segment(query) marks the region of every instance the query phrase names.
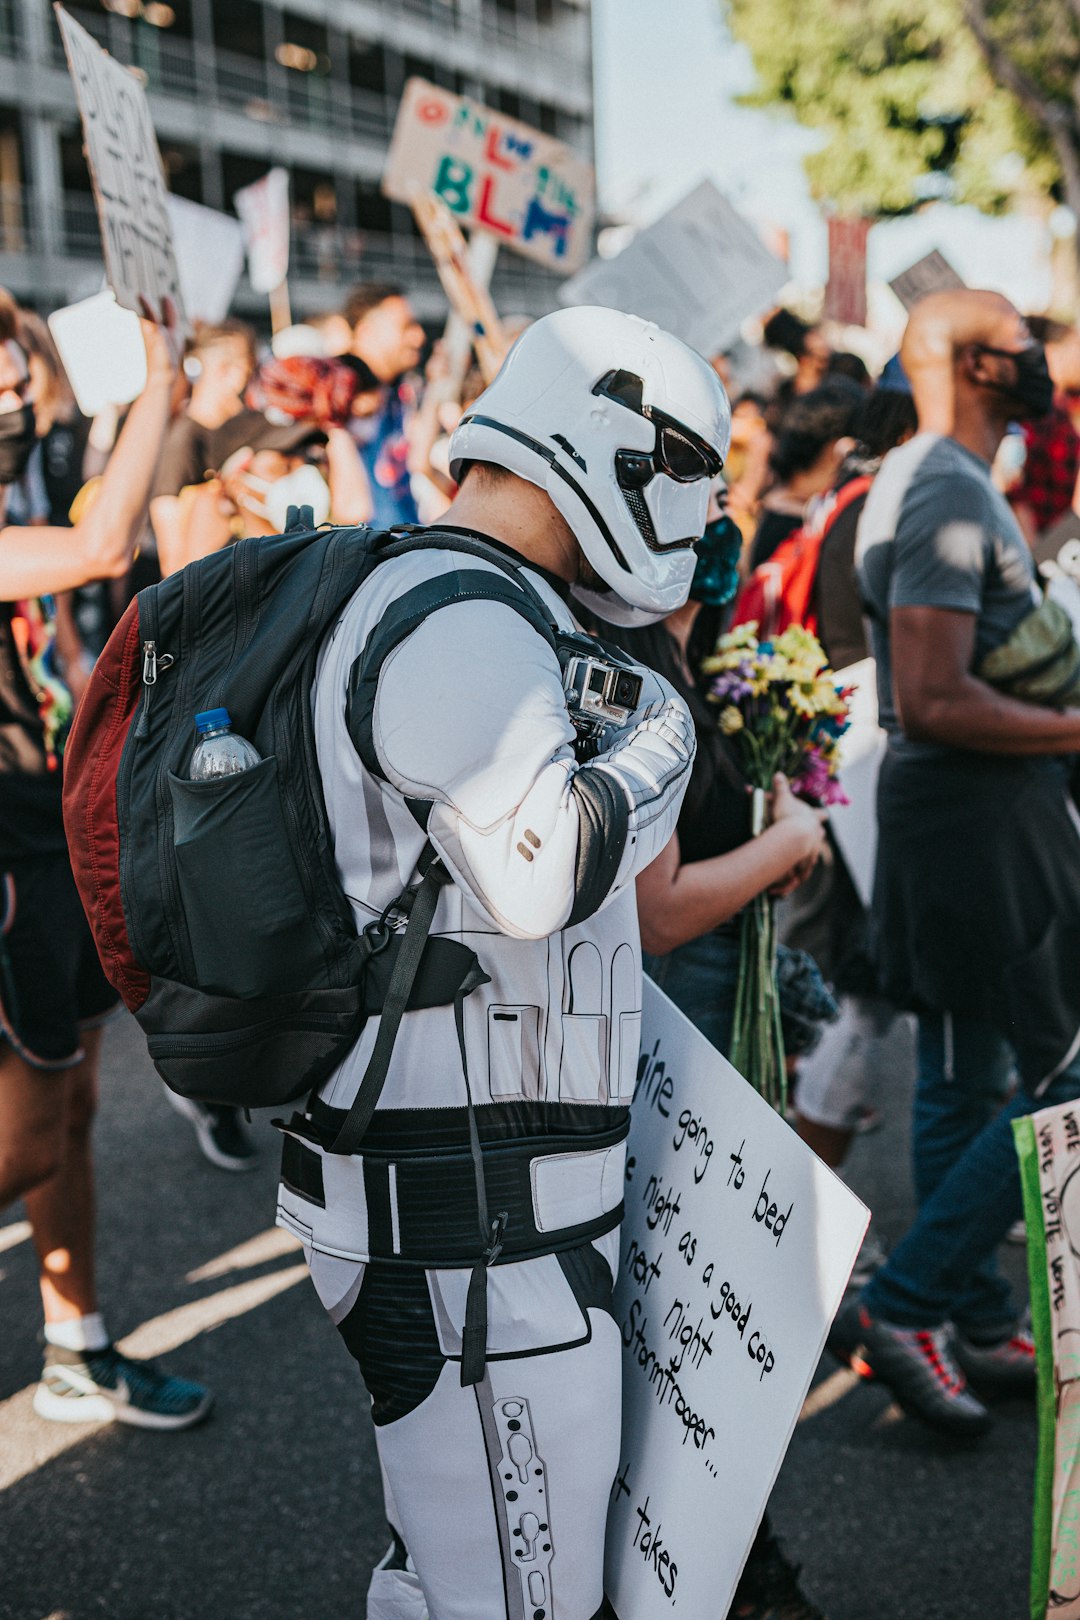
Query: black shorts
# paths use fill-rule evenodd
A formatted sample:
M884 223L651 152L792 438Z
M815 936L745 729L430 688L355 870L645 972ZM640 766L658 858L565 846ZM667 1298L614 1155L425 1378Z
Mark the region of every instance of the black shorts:
M68 1068L83 1056L80 1030L101 1024L119 1003L119 996L104 976L65 852L9 861L0 872L0 1035L33 1067L45 1070Z

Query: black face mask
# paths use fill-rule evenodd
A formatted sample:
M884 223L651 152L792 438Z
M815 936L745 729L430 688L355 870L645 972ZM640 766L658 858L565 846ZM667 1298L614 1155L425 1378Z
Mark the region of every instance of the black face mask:
M979 344L982 352L1009 359L1015 367L1016 382L1011 385L992 383L985 384L1015 401L1019 408L1017 414L1021 420L1035 420L1048 414L1053 404L1054 388L1043 345L1033 343L1018 351L1011 351Z
M0 413L0 485L8 485L18 480L25 470L36 442L36 427L32 406L24 405L10 412Z

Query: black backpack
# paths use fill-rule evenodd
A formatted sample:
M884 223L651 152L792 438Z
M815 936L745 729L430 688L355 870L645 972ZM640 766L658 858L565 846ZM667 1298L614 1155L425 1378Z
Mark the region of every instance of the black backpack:
M66 749L64 810L73 870L105 970L144 1030L155 1067L172 1090L196 1100L250 1107L281 1105L318 1086L356 1042L370 1013L382 1014L375 1056L335 1150L355 1152L379 1095L401 1015L411 1008L449 1004L486 979L472 952L454 940L426 939L445 872L428 843L413 881L376 924L359 934L337 875L316 755L310 695L320 645L354 593L380 562L416 549L456 550L481 556L503 572L458 568L424 592L422 609L376 629L354 669L349 702L361 712L387 654L428 613L465 595L503 600L555 647L558 632L541 599L508 556L480 542L436 530L385 534L365 528L318 530L298 524L279 537L246 539L141 592L118 624L91 678ZM236 732L255 744L262 762L241 774L198 783L188 780L196 711L227 707ZM430 807L412 804L421 822Z

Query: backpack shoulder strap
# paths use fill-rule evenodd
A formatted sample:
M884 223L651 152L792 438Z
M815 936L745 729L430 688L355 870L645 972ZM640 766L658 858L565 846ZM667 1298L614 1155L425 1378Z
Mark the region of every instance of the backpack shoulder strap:
M432 578L408 590L390 604L351 667L346 696L346 725L363 765L378 778L385 777L373 745L372 727L378 681L387 656L432 614L454 603L472 600L494 601L515 611L556 653L561 632L544 601L524 577L522 567L494 549L456 535L442 535L430 531L380 549L379 562L424 549L453 550L479 556L499 566L503 575L494 575L487 570L463 568ZM422 825L430 807L425 803ZM413 814L422 819L410 803Z

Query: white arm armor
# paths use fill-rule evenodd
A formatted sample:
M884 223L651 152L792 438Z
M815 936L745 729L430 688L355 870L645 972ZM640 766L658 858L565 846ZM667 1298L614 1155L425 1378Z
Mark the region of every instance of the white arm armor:
M521 938L542 938L593 915L656 857L673 833L695 751L693 723L685 704L666 683L644 671L649 702L603 753L584 766L577 763L558 661L543 639L506 606L491 601L461 601L426 618L386 659L380 674L372 716L371 740L382 774L407 800L432 803L427 832L460 888L500 931Z

